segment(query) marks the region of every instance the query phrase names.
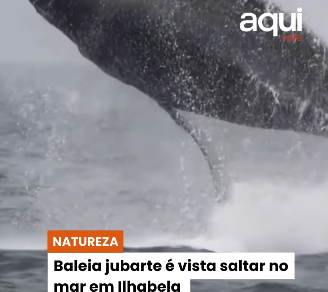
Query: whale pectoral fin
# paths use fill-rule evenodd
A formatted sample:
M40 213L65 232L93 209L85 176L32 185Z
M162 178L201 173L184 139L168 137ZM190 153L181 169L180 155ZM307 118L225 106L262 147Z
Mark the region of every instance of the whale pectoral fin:
M209 166L213 181L215 195L217 202L222 203L227 201L228 197L229 189L226 182L225 182L223 169L224 165L224 157L220 157L217 152L215 148L209 142L211 139L210 135L205 131L200 130L196 130L178 110L173 110L169 112L174 121L188 133L189 133L194 140L197 144L202 152Z

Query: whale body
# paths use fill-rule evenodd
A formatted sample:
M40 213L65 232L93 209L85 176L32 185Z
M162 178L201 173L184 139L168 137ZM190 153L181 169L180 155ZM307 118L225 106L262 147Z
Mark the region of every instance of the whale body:
M280 8L263 0L68 0L29 0L43 17L62 32L76 44L81 54L109 75L140 90L155 100L181 126L197 140L197 138L178 111L185 111L242 125L267 129L288 130L323 136L327 135L328 110L328 83L326 46L307 28L303 26L302 42L283 42L281 37L285 32L279 31L279 36L274 38L271 32L258 31L244 32L240 29L241 15L246 12L259 16L266 12L281 12ZM206 157L208 151L200 145Z

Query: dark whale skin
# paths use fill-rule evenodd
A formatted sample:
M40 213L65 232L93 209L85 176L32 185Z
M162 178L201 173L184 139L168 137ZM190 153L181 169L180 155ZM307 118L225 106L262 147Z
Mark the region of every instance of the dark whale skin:
M327 58L326 46L309 30L303 26L301 42L283 42L281 36L273 37L272 32L244 32L240 30L241 15L246 12L251 12L257 15L270 11L279 12L279 8L260 0L54 0L29 0L43 17L64 33L76 44L83 55L109 75L137 88L154 99L175 119L175 110L181 110L215 118L237 124L268 129L292 130L318 135L327 135Z

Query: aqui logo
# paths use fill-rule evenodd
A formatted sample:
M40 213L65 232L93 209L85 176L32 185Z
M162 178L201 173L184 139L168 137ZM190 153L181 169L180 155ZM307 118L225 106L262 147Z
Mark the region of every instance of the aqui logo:
M298 31L298 32L302 31L302 8L298 8L296 13L291 13L290 22L290 26L288 27L285 26L285 17L284 13L263 13L257 20L257 16L253 13L244 13L241 17L242 21L243 20L240 24L240 29L244 32L257 31L259 26L260 30L267 32L273 32L273 36L278 37L279 27L281 31L287 32L291 31L294 32ZM302 40L302 36L299 34L292 34L288 35L281 35L282 40L283 42L300 41ZM270 22L271 26L268 26ZM270 19L268 22L268 17Z

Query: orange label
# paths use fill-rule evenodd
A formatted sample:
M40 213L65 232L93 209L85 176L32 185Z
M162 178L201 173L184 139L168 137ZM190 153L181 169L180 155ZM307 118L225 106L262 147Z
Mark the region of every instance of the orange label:
M123 230L109 230L95 231L93 230L89 231L71 230L73 231L65 230L61 230L57 231L49 230L47 233L47 249L48 253L123 253Z

